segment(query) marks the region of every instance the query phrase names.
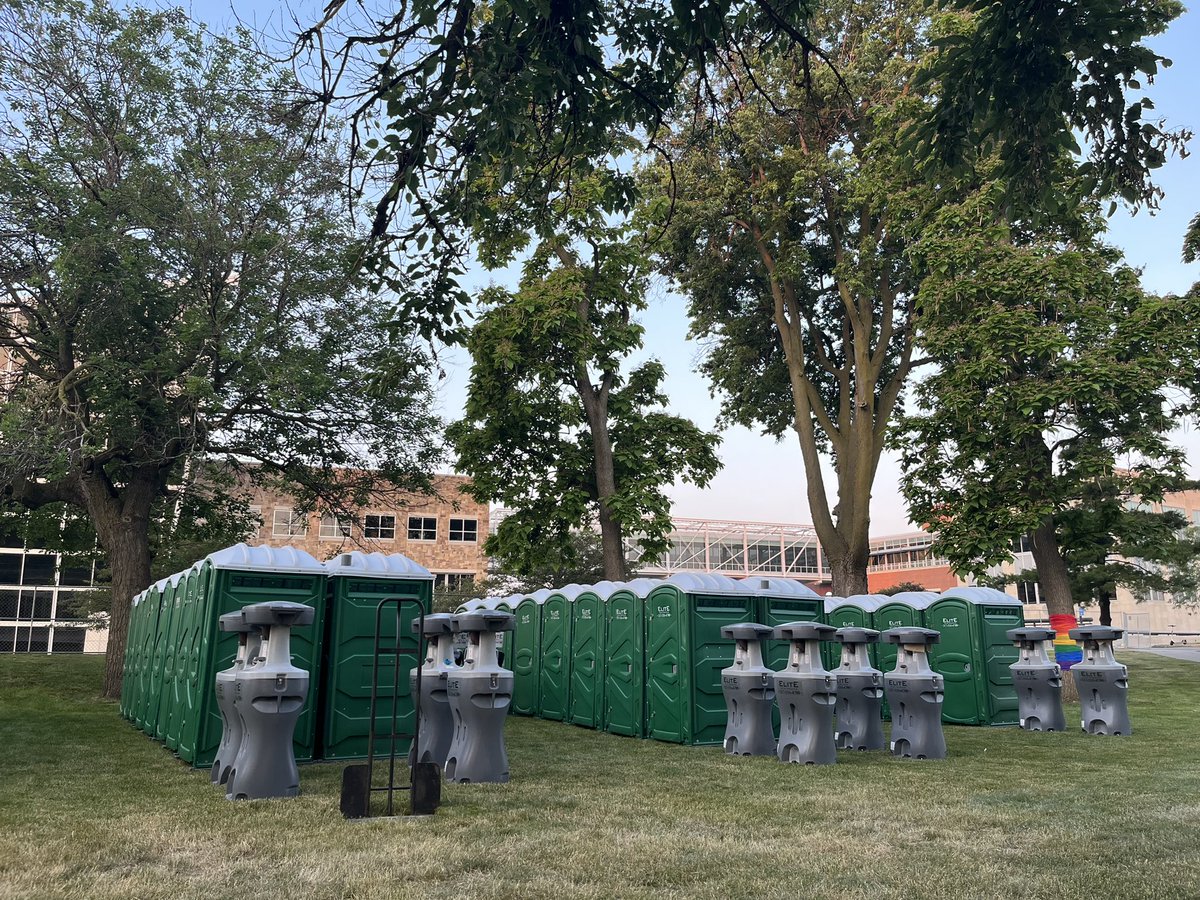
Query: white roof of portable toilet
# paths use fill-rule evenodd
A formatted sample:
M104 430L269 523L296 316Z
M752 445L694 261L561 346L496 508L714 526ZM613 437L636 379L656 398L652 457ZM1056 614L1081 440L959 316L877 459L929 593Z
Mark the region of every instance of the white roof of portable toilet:
M691 593L718 594L737 594L756 593L753 589L744 582L721 575L702 573L694 573L688 572L674 574L660 584L670 584L683 591Z
M564 596L569 601L573 601L583 592L590 589L590 585L583 585L576 583L572 583L552 591L549 593Z
M497 610L501 604L506 604L512 607L511 597L489 597L476 601L477 605L474 609Z
M609 580L603 580L587 588L587 591L594 594L602 600L607 600L610 595L625 586L625 582L616 582Z
M883 595L873 594L864 594L860 595L852 595L846 598L844 602L858 607L867 612L873 612L890 599Z
M487 600L482 598L472 598L465 601L458 607L457 611L462 612L472 612L481 609L487 609Z
M656 587L664 583L663 579L645 578L635 578L627 582L618 584L612 593L621 590L629 591L638 597L645 598Z
M240 543L208 555L205 559L211 563L214 569L223 569L261 571L283 573L314 572L325 573L325 567L318 561L304 550L290 546L278 548L265 545L252 547L244 543Z
M551 589L545 588L536 591L527 596L538 604L543 604L553 592Z
M887 598L887 602L902 602L915 609L926 609L930 604L938 599L940 595L936 592L932 591L907 591L895 594Z
M842 605L846 602L844 597L828 596L824 598L824 612L827 614L831 613L836 607Z
M761 594L788 595L807 598L820 598L818 594L802 582L793 579L777 578L756 578L746 579L744 583L749 584Z
M974 605L1007 605L1021 607L1022 603L1019 599L1002 591L988 587L956 587L942 593L941 598L953 597L966 600Z
M386 554L379 552L366 553L357 550L336 554L323 565L329 575L346 574L354 574L359 576L389 578L404 578L422 580L433 580L433 573L404 555L398 553Z

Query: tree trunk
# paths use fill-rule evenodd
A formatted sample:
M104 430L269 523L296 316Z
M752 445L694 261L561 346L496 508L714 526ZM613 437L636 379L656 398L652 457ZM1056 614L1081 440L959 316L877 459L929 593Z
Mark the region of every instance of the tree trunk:
M857 541L858 549L848 550L835 556L826 552L832 576L832 591L835 596L842 597L868 593L867 569L869 558L869 542Z
M613 581L623 581L627 577L623 543L623 530L621 524L613 515L608 503L616 493L614 459L607 418L608 385L611 376L606 374L599 389L593 387L584 370L577 373L576 387L583 404L592 439L596 494L598 503L598 514L601 533L605 579Z
M1098 591L1099 619L1100 624L1104 626L1112 626L1111 609L1111 605L1114 593L1112 585L1105 585Z
M110 699L120 698L132 598L151 583L151 557L149 543L149 521L155 486L149 481L131 483L118 493L106 483L98 484L94 477L84 479L84 492L100 545L108 555L112 576L109 630L103 686L103 696Z
M1051 626L1056 632L1054 644L1056 660L1064 671L1062 695L1065 700L1078 701L1078 695L1073 678L1069 672L1070 667L1081 658L1081 652L1067 632L1077 624L1074 612L1074 602L1067 567L1060 551L1053 518L1048 516L1033 533L1032 549L1037 573L1040 595L1046 604Z

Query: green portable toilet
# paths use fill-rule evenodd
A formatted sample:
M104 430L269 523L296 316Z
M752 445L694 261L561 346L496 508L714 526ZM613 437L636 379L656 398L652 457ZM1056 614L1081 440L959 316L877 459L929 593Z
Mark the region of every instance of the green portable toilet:
M539 677L539 715L546 719L566 721L569 715L572 623L572 602L584 589L583 585L571 584L562 588L548 592L541 606L541 663Z
M759 610L757 593L746 583L718 575L681 572L656 586L645 599L647 736L659 740L689 744L722 744L727 718L721 671L734 663L734 643L720 636L722 626L753 621Z
M320 757L324 759L364 759L368 753L375 632L379 604L383 599L401 597L419 600L426 614L432 609L433 574L402 554L366 553L355 551L335 556L325 564L329 595L324 655ZM411 733L414 726L414 708L408 675L419 662L416 643L411 628L418 615L414 606L406 603L401 615L400 632L405 652L398 655L400 667L396 727L398 733ZM377 752L384 752L390 743L382 737L391 733L392 686L395 680L395 657L381 657L378 672ZM390 647L396 645L396 608L395 604L384 610L381 622L381 646ZM409 747L404 741L396 743L398 751L406 753Z
M182 730L193 701L189 676L194 677L198 647L200 626L193 576L194 568L174 575L176 615L173 643L175 650L174 665L167 688L169 704L164 731L164 743L169 750L178 751Z
M132 597L127 643L122 669L122 686L120 704L120 715L127 720L132 720L132 701L139 662L140 643L142 626L140 605L145 594L145 590Z
M203 562L199 562L181 575L176 591L182 595L181 620L177 640L177 656L175 702L178 713L168 723L166 745L187 761L191 761L194 739L197 729L191 725L198 721L205 694L213 690L212 685L200 684L200 667L206 629L206 616L205 590L209 579L203 575Z
M836 628L851 627L873 628L873 613L886 598L881 595L851 595L845 598L825 598L826 614L826 623ZM822 644L822 659L826 669L831 670L840 665L841 643L834 641ZM875 644L869 647L869 657L872 663L876 664Z
M603 581L587 587L576 596L571 606L572 612L569 722L589 728L598 729L603 727L604 668L605 658L605 601L620 584L610 581Z
M924 627L924 612L930 604L938 599L939 594L932 591L907 591L885 597L873 614L873 628L881 632L897 627ZM875 666L886 674L894 669L899 648L897 644L885 643L872 645L875 652ZM890 718L890 710L885 696L882 707L884 719Z
M511 669L514 675L513 696L510 709L513 714L529 716L537 715L541 652L540 647L541 623L539 602L531 596L518 596L514 604L515 626L512 636Z
M167 579L164 595L168 598L169 614L165 639L166 643L157 718L154 737L165 743L169 728L178 716L178 672L182 659L180 640L184 615L183 602L185 593L181 573L175 573Z
M174 584L169 577L157 583L158 612L153 663L143 726L143 731L152 738L161 739L160 721L165 697L167 676L173 666L174 648L170 645L174 612Z
M759 596L759 607L755 621L772 628L793 622L824 622L824 601L816 592L797 580L780 578L750 578L743 582L755 590ZM771 669L780 670L786 667L789 647L786 641L769 641L766 645L766 657L763 662Z
M155 676L156 656L159 650L159 640L158 627L161 610L161 589L165 584L165 580L156 583L146 590L143 600L145 622L142 638L141 665L133 705L134 723L136 727L144 731L146 722L150 713L152 686Z
M941 632L941 640L930 648L930 666L944 677L943 722L955 724L1009 725L1019 723L1018 702L1009 666L1017 660L1019 651L1007 637L1006 631L1024 625L1023 607L1019 600L995 589L979 587L961 587L947 590L925 610L926 627Z
M604 704L603 729L611 733L639 737L646 735L645 683L645 633L644 600L651 590L664 582L656 579L640 578L615 585L604 604L605 622L604 648L605 652L603 700Z
M237 634L217 631L218 617L251 604L274 600L287 600L315 607L314 624L292 630L291 647L293 664L310 672L310 690L294 733L293 747L297 761L312 761L315 751L318 688L321 674L321 647L325 608L325 568L304 550L292 547L251 546L241 543L209 555L198 564L197 600L201 634L194 676L190 670L188 690L196 699L196 705L190 709L180 732L179 758L198 768L210 768L220 741L222 724L214 689L216 673L232 665L238 642Z

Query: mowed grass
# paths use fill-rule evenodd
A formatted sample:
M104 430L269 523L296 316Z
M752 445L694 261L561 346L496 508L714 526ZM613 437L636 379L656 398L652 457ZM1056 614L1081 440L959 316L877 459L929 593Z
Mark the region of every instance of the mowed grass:
M770 759L731 759L716 748L691 748L623 738L557 723L511 718L506 731L513 779L509 785L445 786L443 807L433 818L347 823L338 813L341 765L302 766L302 797L292 801L227 802L202 772L190 770L119 718L115 705L96 699L102 660L82 657L0 657L0 897L144 898L564 898L783 898L1200 897L1200 664L1136 654L1128 656L1134 736L1123 738L1024 733L1016 729L947 728L948 761L903 761L879 754L844 754L833 767L784 766ZM1077 707L1068 707L1068 723L1078 722Z

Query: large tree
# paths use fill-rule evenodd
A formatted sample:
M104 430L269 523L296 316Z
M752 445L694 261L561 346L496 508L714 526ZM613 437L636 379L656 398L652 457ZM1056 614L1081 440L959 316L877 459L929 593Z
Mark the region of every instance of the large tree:
M757 63L780 53L798 55L803 79L817 75L841 50L824 25L842 4L825 0L717 0L700 4L637 0L581 0L550 5L509 0L330 1L320 21L300 33L297 53L312 51L322 104L349 107L357 132L373 151L363 179L379 178L374 232L384 240L373 258L380 277L397 282L408 310L431 332L455 332L460 305L469 300L460 283L471 231L487 210L468 195L481 170L500 165L531 226L553 218L545 194L527 187L558 176L575 161L603 155L613 130L635 134L651 148L681 83L694 78L701 93L736 67L743 70L746 91L758 92ZM1135 198L1147 194L1147 173L1161 163L1170 140L1148 117L1152 105L1125 95L1166 62L1142 43L1181 12L1176 0L1047 0L997 3L990 0L944 0L939 5L966 26L947 33L930 75L938 100L913 127L940 183L945 166L961 167L983 143L999 152L1012 185L1029 185L1031 197L1046 201L1045 159L1083 135L1096 182ZM890 7L880 4L863 10L868 17L888 16ZM844 103L864 99L848 86ZM633 196L613 199L628 210Z
M930 273L922 287L922 347L938 359L938 367L917 389L919 409L907 418L903 449L904 491L916 520L931 523L938 533L934 549L959 569L979 573L1010 558L1013 540L1030 535L1040 590L1052 618L1064 624L1073 611L1074 587L1092 579L1134 582L1115 560L1162 541L1179 523L1164 519L1152 528L1129 503L1156 501L1184 480L1186 459L1169 435L1194 389L1194 353L1200 342L1200 302L1191 297L1151 297L1142 290L1138 274L1100 240L1101 220L1087 204L1054 227L1022 228L996 221L995 206L1002 187L943 211L919 248Z
M731 59L727 76L712 83L721 93L699 94L674 117L669 160L651 172L662 194L655 207L663 212L667 232L657 248L661 269L687 296L693 333L708 343L702 369L722 397L727 418L777 436L793 430L799 440L810 512L838 594L865 593L869 548L869 505L873 482L893 414L912 368L920 273L912 264L909 249L941 197L912 169L900 137L925 105L912 89L913 76L928 49L920 3L878 4L828 1L810 24L838 70L805 74L803 58L784 56L750 63L758 75ZM827 485L821 459L832 456L835 484Z
M154 12L63 2L5 5L0 14L0 343L19 363L0 410L0 482L8 498L32 508L62 502L84 510L111 565L113 598L105 694L118 693L131 597L151 580L151 521L158 500L209 461L288 484L301 501L343 511L381 485L421 489L436 453L423 358L385 332L389 304L369 294L353 272L362 246L343 193L345 158L335 141L313 144L298 85L243 42L203 36L180 11ZM382 373L397 374L392 392L367 392L368 384Z
M654 359L633 367L628 357L642 347L643 329L634 317L643 307L648 264L640 239L585 206L566 216L573 227L540 243L527 261L518 291L490 288L482 297L483 310L467 341L473 360L465 418L448 430L462 469L472 476L471 491L477 499L498 501L513 509L488 542L488 551L506 560L515 575L529 576L553 560L571 560L576 544L573 533L599 524L606 578L618 581L626 576L624 540L635 539L643 555L654 558L666 550L672 523L666 489L678 479L704 486L718 469L716 438L666 410L663 366Z

